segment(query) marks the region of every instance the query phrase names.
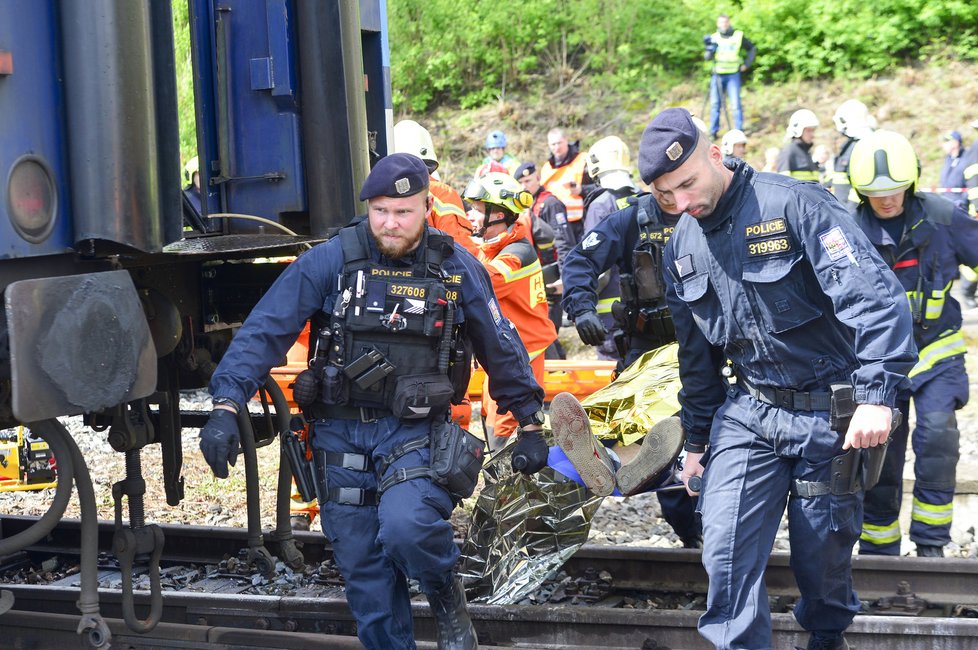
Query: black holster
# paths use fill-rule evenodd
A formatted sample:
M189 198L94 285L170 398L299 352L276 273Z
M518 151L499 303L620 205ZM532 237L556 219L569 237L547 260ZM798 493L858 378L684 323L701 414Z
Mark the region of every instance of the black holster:
M317 497L312 462L306 457L306 445L300 438L297 432L302 430L301 420L297 423L298 418L294 418L289 430L282 432L281 442L299 493L305 502L311 501Z
M438 418L433 422L430 437L430 471L432 480L448 491L455 503L471 496L477 484L484 460L484 452L483 441L454 422L449 422Z
M861 489L868 491L874 487L879 480L890 438L878 446L859 449L851 448L833 459L833 471L830 485L832 495L852 494ZM844 436L847 432L856 408L853 387L848 385L832 385L830 404L830 428ZM894 410L890 428L891 433L900 425L902 415L898 410Z

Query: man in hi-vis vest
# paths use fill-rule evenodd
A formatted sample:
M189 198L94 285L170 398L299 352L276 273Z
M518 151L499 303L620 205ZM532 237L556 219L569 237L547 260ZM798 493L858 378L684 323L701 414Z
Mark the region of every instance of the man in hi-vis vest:
M710 88L711 116L710 128L712 139L716 141L720 128L721 93L726 94L733 117L733 124L726 127L743 130L743 116L740 97L741 73L749 69L753 63L756 55L756 46L739 30L734 30L727 14L720 14L717 19L717 31L710 35L704 36L705 60L714 62Z
M566 206L566 230L571 246L577 245L583 237L584 198L594 187L594 182L588 175L584 153L580 149L580 141L569 142L563 130L559 128L552 128L547 135L551 155L540 170L540 181L544 188L558 198Z

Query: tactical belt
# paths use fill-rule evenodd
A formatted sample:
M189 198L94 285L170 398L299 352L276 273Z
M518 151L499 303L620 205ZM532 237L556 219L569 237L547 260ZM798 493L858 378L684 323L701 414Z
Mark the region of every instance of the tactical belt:
M737 382L749 394L759 401L785 409L801 411L828 411L830 407L830 393L826 391L798 391L793 389L762 386L756 386L738 375Z
M315 450L314 455L316 470L317 495L320 501L330 501L346 505L365 506L363 505L376 506L379 502L379 494L377 490L346 487L330 487L327 477L327 466L334 466L361 472L372 471L372 462L368 456L354 453L328 452L321 450Z
M384 417L390 416L394 413L389 409L383 408L361 407L342 405L321 405L321 409L316 411L317 417L324 417L328 418L358 420L365 423L374 422Z

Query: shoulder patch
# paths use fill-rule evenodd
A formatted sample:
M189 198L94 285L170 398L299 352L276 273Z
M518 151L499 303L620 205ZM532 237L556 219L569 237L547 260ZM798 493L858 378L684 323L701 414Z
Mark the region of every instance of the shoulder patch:
M835 226L818 235L822 247L825 251L831 261L835 261L844 257L852 257L853 249L845 234L842 230L840 226Z
M695 270L691 254L688 254L674 261L675 266L679 279L681 280L694 274Z
M597 246L601 243L601 239L597 232L591 230L587 235L580 245L583 250L588 250Z

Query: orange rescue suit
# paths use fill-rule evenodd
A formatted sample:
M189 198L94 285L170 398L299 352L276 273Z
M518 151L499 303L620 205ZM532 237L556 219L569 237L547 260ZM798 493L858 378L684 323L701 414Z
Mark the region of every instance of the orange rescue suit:
M428 218L428 224L452 236L454 240L475 256L478 257L478 246L472 238L472 228L467 216L459 193L447 184L432 177L429 184L429 192L434 199L433 206Z
M501 312L513 325L527 350L534 376L540 385L544 386L544 351L558 337L555 327L549 318L545 287L541 268L532 239L529 216L524 212L508 230L497 237L480 245L479 258L489 272L494 292L499 302ZM518 423L511 413L499 414L494 400L489 396L487 379L483 391L483 405L486 412L486 424L493 428L494 435L507 438L516 430Z

